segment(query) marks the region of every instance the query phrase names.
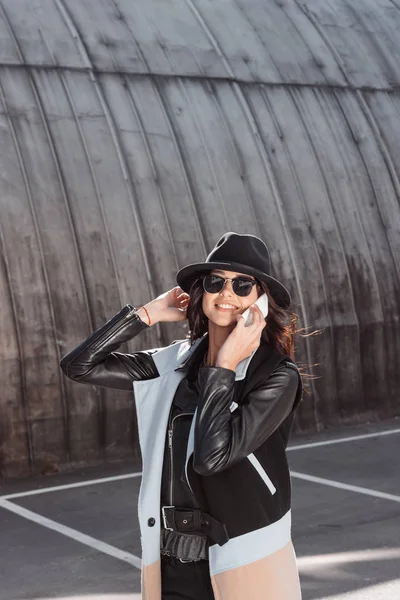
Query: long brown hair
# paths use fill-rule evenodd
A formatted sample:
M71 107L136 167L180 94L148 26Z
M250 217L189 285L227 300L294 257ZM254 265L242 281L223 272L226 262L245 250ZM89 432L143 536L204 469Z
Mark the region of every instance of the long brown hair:
M266 319L267 325L262 333L261 342L268 344L281 353L288 356L294 361L294 341L295 335L298 331L297 327L298 323L298 315L290 310L283 309L277 305L271 295L267 285L263 282L258 282L259 295L266 293L268 297L269 305L269 311ZM189 324L189 334L191 343L204 335L208 330L208 319L204 313L202 307L202 299L204 291L201 278L193 283L189 292L190 300L187 312L187 316Z

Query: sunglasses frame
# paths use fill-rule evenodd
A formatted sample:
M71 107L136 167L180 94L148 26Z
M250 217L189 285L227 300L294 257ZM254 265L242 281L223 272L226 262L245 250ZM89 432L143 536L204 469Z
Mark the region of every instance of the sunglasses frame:
M238 276L234 278L226 278L220 275L215 274L215 276L209 273L202 277L203 286L203 290L208 293L219 293L223 290L225 286L227 281L231 282L233 292L239 297L246 297L250 295L254 285L259 285L259 283L256 279L252 279L249 275L248 277L244 276ZM205 283L206 277L217 277L223 281L222 287L216 292L209 292L205 287ZM245 280L252 284L252 286L248 294L242 295L238 294L234 289L234 282L241 279L241 280Z

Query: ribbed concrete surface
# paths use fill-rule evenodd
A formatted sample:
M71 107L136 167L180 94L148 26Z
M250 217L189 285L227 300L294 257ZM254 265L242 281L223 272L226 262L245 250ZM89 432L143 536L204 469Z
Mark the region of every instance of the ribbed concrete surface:
M136 444L130 395L72 385L61 376L58 366L59 357L128 302L139 305L172 285L177 268L203 258L224 231L233 230L261 235L271 247L275 274L290 288L302 325L325 329L323 335L298 343L298 361L318 365L318 378L300 410L298 426L308 428L393 415L398 411L399 368L400 124L400 2L393 0L272 1L244 0L4 0L0 1L0 238L2 258L0 265L0 355L1 365L0 428L1 470L4 474L36 472L60 464L127 457ZM153 346L186 335L182 325L150 331L131 346L131 350Z

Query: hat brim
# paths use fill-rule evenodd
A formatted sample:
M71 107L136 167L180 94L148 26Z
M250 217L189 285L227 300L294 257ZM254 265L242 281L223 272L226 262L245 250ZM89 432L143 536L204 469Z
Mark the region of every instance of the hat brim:
M289 292L279 281L263 272L242 264L232 262L228 263L222 262L209 262L205 263L198 263L189 265L183 268L178 272L176 277L178 285L188 294L192 285L202 274L205 274L212 270L217 269L250 275L267 284L271 294L276 303L281 307L285 309L289 307L291 300Z

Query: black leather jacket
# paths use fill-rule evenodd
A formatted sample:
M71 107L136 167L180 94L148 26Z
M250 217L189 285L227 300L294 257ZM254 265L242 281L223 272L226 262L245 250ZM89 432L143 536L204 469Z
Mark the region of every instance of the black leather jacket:
M288 417L292 411L299 383L298 372L285 363L276 368L265 384L252 392L251 404L246 411L246 419L231 418L229 423L220 409L219 401L231 391L231 380L235 373L223 368L199 368L206 349L202 341L184 368L187 373L182 385L178 387L174 401L185 396L184 385L196 385L200 404L196 428L196 438L199 443L195 449L192 462L189 467L191 471L191 481L197 481L195 492L197 501L201 504L206 502L201 493L201 476L214 475L237 463L260 446ZM66 376L78 382L120 389L132 389L132 381L150 379L158 377L158 372L149 350L130 354L117 352L121 344L135 337L148 326L140 320L132 306L128 305L64 357L61 362L61 367ZM175 450L180 456L185 455L188 429L187 422L181 430L178 420L174 428ZM176 489L178 498L187 492L182 487L183 476L179 470L174 470L172 487ZM162 495L166 496L166 482L167 472L164 468ZM208 506L201 506L204 511Z
M66 376L78 382L118 389L132 390L132 381L151 379L158 376L157 369L151 356L151 351L142 351L131 354L116 352L121 344L135 337L148 327L136 314L134 307L128 305L61 359L60 365ZM263 389L257 391L257 403L254 402L254 412L248 421L244 430L238 431L233 444L227 437L229 433L225 428L218 429L218 415L209 409L200 422L199 438L208 438L208 443L198 449L194 456L195 470L202 475L212 474L245 457L249 446L253 449L262 443L269 433L274 431L291 412L298 385L298 376L284 363L276 369ZM225 394L225 378L231 371L223 368L205 368L203 376L203 384L210 390L210 394ZM192 379L196 378L199 365L199 355L204 356L204 351L195 354L186 366ZM220 380L220 386L216 385Z

